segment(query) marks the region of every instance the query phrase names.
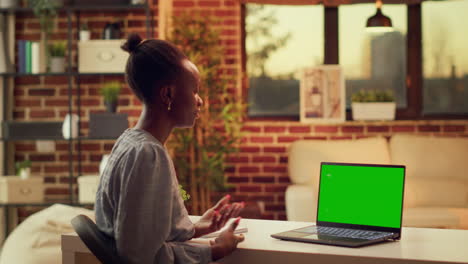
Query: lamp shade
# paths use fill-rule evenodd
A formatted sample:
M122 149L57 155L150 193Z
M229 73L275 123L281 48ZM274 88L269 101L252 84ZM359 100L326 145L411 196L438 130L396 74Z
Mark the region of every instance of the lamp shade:
M390 18L384 15L383 14L380 8L377 8L377 10L376 14L369 18L367 21L366 27L368 28L375 27L386 27L390 28L392 27L392 23Z

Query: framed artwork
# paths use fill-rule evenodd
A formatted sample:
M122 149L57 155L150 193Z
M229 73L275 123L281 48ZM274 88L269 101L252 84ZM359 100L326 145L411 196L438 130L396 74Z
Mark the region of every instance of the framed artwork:
M344 122L346 118L345 107L345 92L344 75L342 69L339 65L324 65L320 66L314 67L304 69L300 80L300 121L306 123L323 123Z

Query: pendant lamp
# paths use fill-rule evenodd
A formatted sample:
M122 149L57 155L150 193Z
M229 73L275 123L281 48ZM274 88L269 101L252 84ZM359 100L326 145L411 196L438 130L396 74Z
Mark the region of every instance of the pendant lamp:
M384 15L381 10L382 5L382 1L381 0L377 0L376 3L377 10L375 14L369 18L368 19L366 25L366 31L371 32L388 32L393 31L392 23L390 18Z

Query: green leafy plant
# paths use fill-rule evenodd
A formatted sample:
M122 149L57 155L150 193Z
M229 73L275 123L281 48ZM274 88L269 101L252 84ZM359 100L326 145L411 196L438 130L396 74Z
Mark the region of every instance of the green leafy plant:
M100 94L104 97L104 102L111 103L117 102L118 98L120 92L122 87L121 83L116 81L111 81L113 82L108 82L104 83L104 84L100 90Z
M232 77L222 71L223 51L218 30L211 26L217 23L211 18L193 14L183 14L173 18L173 30L168 40L178 46L198 68L201 82L199 95L204 102L200 116L193 129L175 129L167 145L173 153L175 166L177 170L179 180L183 186L186 186L191 195L190 208L192 214L198 214L202 213L211 206L211 193L225 191L232 187L226 181L225 175L226 165L226 159L228 155L237 152L242 135L241 133L242 121L245 111L245 105L239 97L228 89L236 84Z
M18 175L19 176L22 170L26 169L31 167L31 161L29 160L23 160L25 161L20 161L15 163L15 167L16 175Z
M65 57L66 49L66 42L64 41L58 41L49 45L49 55L52 57Z
M188 201L191 197L190 194L187 193L186 190L184 190L182 185L179 185L179 192L181 196L184 201Z
M33 10L33 12L38 19L42 30L48 37L53 30L54 26L54 22L57 16L57 10L60 6L57 1L49 0L28 0L28 4Z
M393 93L391 90L361 90L351 95L351 98L352 102L394 102L395 100Z

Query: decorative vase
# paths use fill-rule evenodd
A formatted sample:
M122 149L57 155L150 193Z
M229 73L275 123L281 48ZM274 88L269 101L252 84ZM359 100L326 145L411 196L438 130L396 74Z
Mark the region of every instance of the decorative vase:
M80 30L79 35L80 42L81 41L86 41L90 40L90 31L88 30Z
M60 73L65 72L65 58L63 57L51 57L50 60L50 72L55 73Z
M371 102L361 103L353 102L351 106L352 108L352 114L353 120L372 120L376 121L383 120L394 120L395 118L396 106L396 102Z
M117 108L117 102L105 102L105 104L107 112L111 113L115 113Z

